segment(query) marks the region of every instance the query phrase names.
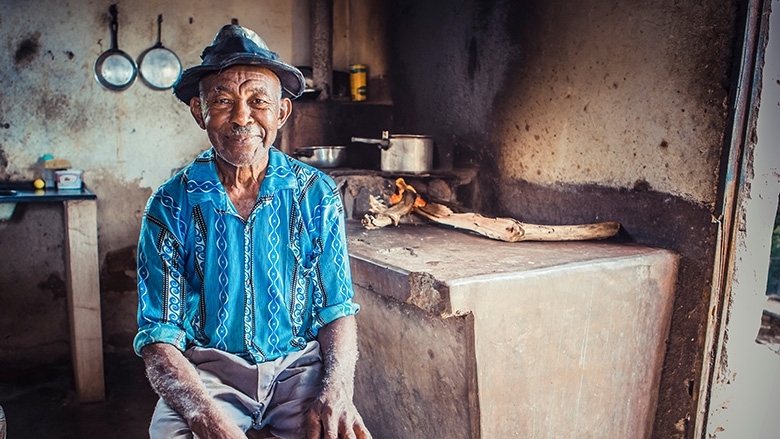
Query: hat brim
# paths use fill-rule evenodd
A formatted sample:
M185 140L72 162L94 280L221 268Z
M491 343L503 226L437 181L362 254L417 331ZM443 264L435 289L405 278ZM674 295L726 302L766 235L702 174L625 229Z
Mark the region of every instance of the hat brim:
M251 55L240 55L223 61L218 64L194 66L184 71L173 87L174 95L184 103L189 105L191 99L199 95L199 83L202 77L213 73L217 73L229 67L237 65L253 65L267 68L276 74L280 81L282 88L282 97L294 99L300 96L305 88L305 80L303 74L296 68L280 61L270 60L263 57Z

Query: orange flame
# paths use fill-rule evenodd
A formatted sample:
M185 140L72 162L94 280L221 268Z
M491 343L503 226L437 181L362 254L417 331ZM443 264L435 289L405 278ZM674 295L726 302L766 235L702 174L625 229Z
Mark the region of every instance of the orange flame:
M402 201L404 194L407 190L412 193L417 194L416 190L413 186L409 185L405 182L403 178L398 178L396 181L397 192L390 196L390 201L392 204L396 204ZM417 195L413 204L413 207L422 207L426 205L426 203L421 196Z

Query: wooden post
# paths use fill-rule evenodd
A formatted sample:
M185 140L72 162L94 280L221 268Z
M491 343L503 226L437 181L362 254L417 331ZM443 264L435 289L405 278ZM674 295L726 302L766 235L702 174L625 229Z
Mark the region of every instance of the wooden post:
M317 101L325 101L330 100L332 92L332 76L333 61L332 57L333 39L333 0L310 0L311 16L311 42L312 80L315 88L322 90L317 97Z
M77 394L80 402L93 402L105 399L100 300L97 235L96 200L73 200L64 202L65 212L64 216L66 237L65 260L65 268L67 276L67 294L71 348Z

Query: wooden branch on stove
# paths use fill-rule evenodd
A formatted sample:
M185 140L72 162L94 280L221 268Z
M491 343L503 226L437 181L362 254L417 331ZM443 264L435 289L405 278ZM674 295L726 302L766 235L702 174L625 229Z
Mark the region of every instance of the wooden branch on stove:
M615 235L621 226L616 222L606 222L577 225L542 225L523 223L512 218L489 218L476 213L456 213L448 207L440 203L423 201L412 186L406 184L402 177L396 180L397 193L391 197L392 206L388 207L375 197L369 197L372 212L365 215L361 224L368 229L375 229L398 224L403 216L413 211L432 222L471 231L493 239L509 242L528 241L562 241L604 239Z
M457 228L469 230L490 238L510 242L517 242L522 238L523 234L521 223L514 219L510 218L488 218L476 213L454 213L450 208L438 203L428 202L426 205L416 210L418 214L435 223L446 225Z
M441 224L474 232L490 238L508 242L529 241L562 241L603 239L613 236L618 232L620 225L616 222L606 222L578 225L542 225L523 223L511 218L488 218L476 213L455 213L448 207L437 203L429 202L424 206L416 208L415 212L435 223Z

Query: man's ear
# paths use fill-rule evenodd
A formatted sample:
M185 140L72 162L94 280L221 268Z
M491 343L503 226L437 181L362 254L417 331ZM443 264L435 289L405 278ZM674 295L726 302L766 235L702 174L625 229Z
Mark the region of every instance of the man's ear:
M282 98L280 101L280 105L278 121L278 128L276 129L281 129L292 112L292 101L288 98Z
M205 124L203 110L201 103L201 100L199 96L194 96L196 97L191 98L189 105L191 114L201 129L205 129Z

